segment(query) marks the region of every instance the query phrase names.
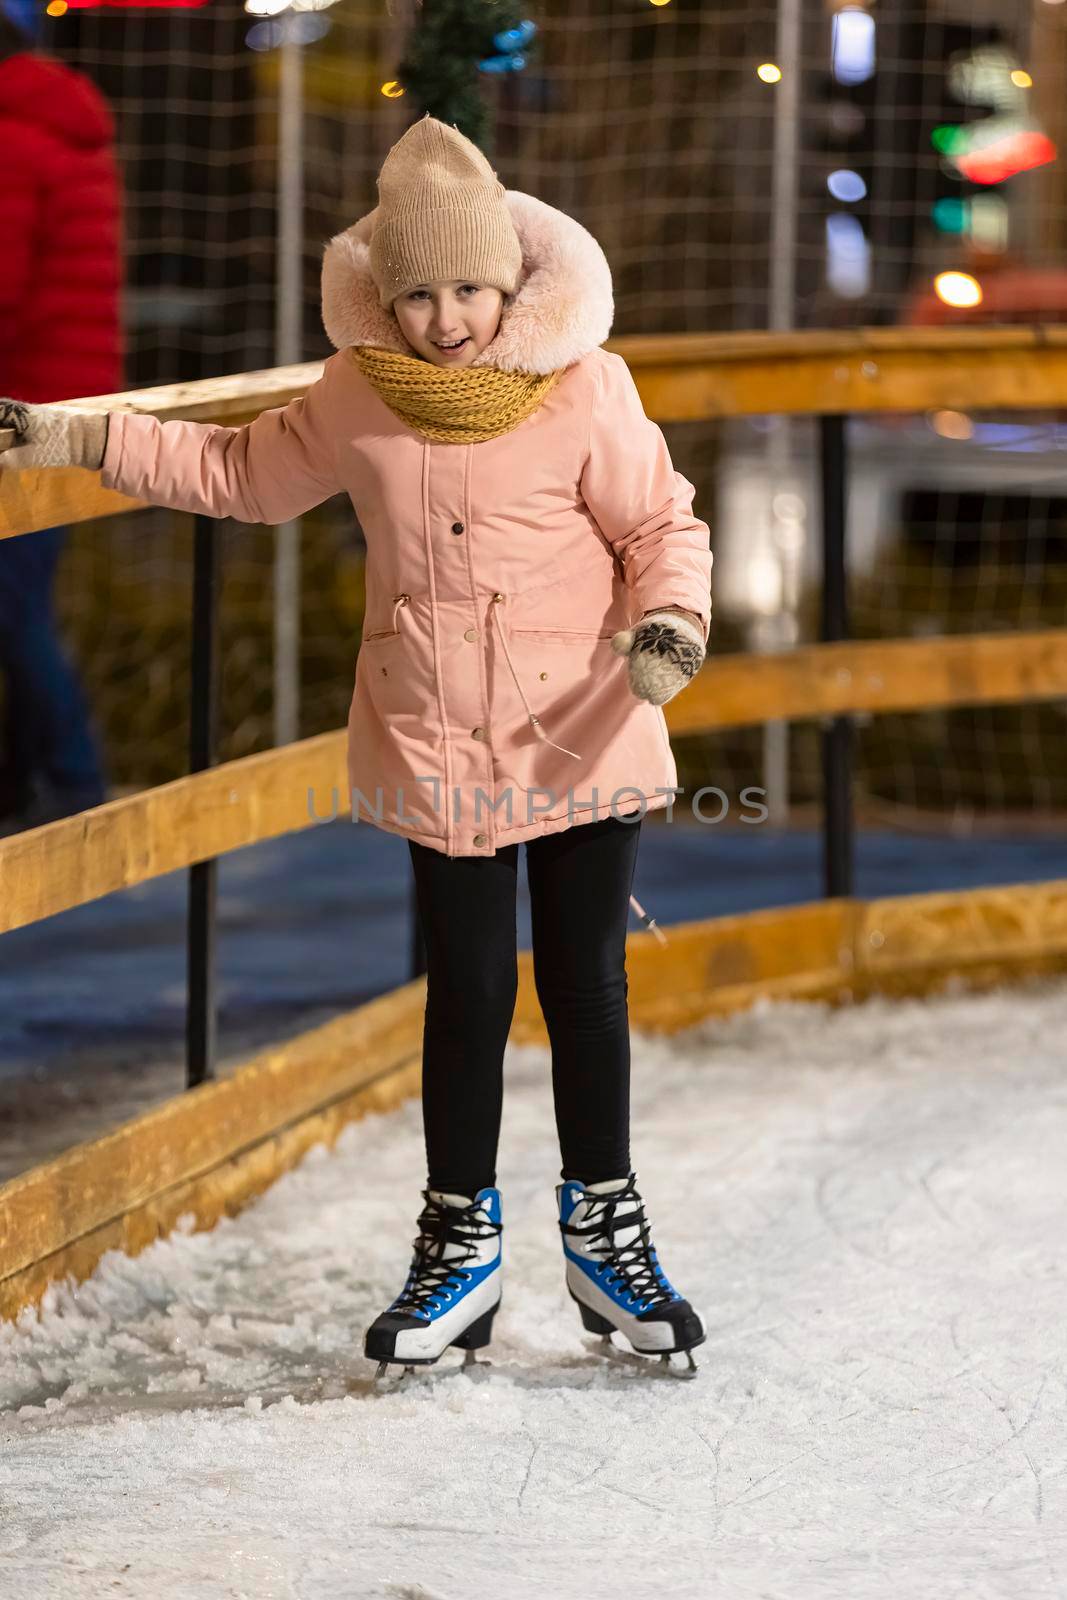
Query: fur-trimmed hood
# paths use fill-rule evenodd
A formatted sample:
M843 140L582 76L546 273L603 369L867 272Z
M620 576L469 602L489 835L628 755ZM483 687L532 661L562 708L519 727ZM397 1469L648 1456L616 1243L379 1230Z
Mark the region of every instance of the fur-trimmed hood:
M600 244L582 225L565 213L524 192L507 190L504 197L522 249L523 269L517 293L504 299L500 328L494 340L468 364L494 366L502 370L546 374L567 367L604 343L615 319L611 271ZM377 219L377 208L329 241L325 249L322 273L322 313L325 330L336 350L363 344L411 355L393 313L382 306L369 263L369 245Z

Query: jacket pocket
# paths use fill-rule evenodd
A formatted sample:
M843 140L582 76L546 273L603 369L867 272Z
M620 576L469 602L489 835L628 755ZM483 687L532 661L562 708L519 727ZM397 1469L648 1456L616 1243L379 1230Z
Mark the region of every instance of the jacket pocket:
M363 632L361 639L361 645L368 644L399 637L402 631L400 624L403 608L411 604L411 594L401 593L393 597L391 625L387 627L377 628L369 632Z

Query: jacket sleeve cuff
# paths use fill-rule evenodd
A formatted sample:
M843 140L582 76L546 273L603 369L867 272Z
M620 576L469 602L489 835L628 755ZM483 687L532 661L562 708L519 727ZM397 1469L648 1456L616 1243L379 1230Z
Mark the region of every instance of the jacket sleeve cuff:
M107 439L101 469L101 480L104 487L122 492L120 478L123 449L123 429L125 414L117 411L108 413Z
M698 620L680 617L675 611L655 609L645 613L640 623L656 620L672 627L703 650L706 648L707 636L702 618Z
M700 627L702 645L706 648L710 633L710 625L711 619L710 608L702 609L695 605L684 605L679 600L662 601L659 605L645 604L642 615L642 620L650 614L665 614L666 619L681 623L688 620L693 628ZM688 619L681 618L676 613L675 608L687 611L690 615Z

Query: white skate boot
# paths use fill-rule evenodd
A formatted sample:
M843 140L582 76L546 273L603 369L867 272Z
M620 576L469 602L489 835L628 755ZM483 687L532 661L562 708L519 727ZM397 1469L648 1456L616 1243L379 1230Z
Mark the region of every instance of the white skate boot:
M405 1286L387 1311L378 1316L365 1335L365 1356L380 1363L376 1375L379 1379L391 1364L402 1364L406 1369L433 1364L451 1345L466 1351L465 1366L476 1365L473 1352L488 1345L501 1297L501 1197L498 1189L486 1186L473 1198L426 1189L422 1191L425 1203L418 1220L420 1232L413 1242L414 1254Z
M691 1351L707 1338L703 1319L667 1280L652 1244L643 1201L637 1189L635 1175L585 1186L574 1180L556 1186L568 1290L578 1306L585 1330L601 1335L608 1345L615 1330L622 1333L639 1356L659 1355L661 1364L676 1376L695 1377L697 1370ZM682 1370L671 1366L670 1354L685 1353L688 1366Z

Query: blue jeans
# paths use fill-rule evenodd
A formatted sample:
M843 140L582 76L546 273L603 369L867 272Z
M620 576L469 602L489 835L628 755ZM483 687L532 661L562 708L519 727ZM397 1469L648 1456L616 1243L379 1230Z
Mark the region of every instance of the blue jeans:
M40 786L76 810L103 803L107 797L103 769L81 684L57 634L52 604L52 583L68 530L63 526L0 540L0 665L6 685L6 716L0 753L11 809L23 809Z

